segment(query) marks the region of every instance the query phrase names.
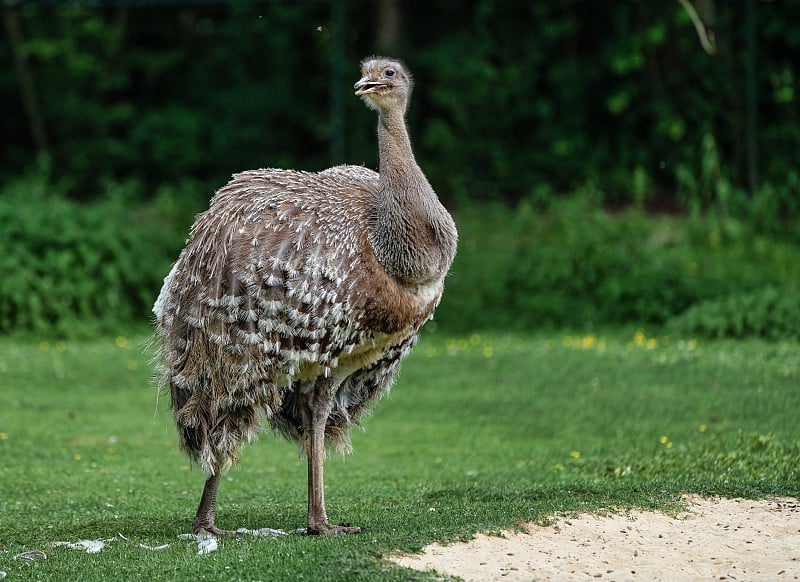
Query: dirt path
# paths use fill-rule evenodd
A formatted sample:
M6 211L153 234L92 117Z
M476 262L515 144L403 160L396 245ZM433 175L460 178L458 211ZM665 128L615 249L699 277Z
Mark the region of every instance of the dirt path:
M594 580L634 581L680 580L779 581L800 580L800 503L795 499L776 499L765 501L714 499L686 497L687 511L676 518L661 513L636 511L625 515L581 515L575 518L562 517L550 526L527 525L525 533L506 532L505 537L479 535L471 542L428 546L423 555L398 557L393 560L403 566L420 570L433 570L469 581Z

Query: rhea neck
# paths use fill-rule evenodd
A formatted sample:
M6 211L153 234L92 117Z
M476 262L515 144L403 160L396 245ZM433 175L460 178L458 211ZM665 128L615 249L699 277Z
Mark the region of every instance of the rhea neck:
M379 171L381 182L404 191L410 185L424 186L433 195L433 191L415 160L406 126L405 111L399 107L385 111L380 111L378 121Z
M426 284L440 279L448 269L455 247L455 230L451 218L439 201L427 179L417 164L413 154L405 120L405 107L395 107L380 111L378 120L379 168L379 192L372 235L372 243L376 256L386 271L403 284L412 286Z

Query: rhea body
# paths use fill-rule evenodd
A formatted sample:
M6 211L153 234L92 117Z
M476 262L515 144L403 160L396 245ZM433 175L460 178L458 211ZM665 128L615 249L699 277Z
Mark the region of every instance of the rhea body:
M456 252L456 227L414 159L405 120L413 79L399 60L371 56L362 62L362 77L353 88L378 115L379 173L357 166L338 166L318 173L264 168L237 174L213 196L208 210L197 216L186 245L165 281L154 308L161 355L160 385L168 391L182 449L204 469L206 481L193 526L196 533L225 534L215 524L217 491L222 471L234 460L241 445L254 439L265 424L298 443L308 462L308 534L357 533L362 528L329 523L324 500L323 464L327 448L349 449L349 427L389 389L401 361L416 343L420 327L431 317L443 291L444 279Z

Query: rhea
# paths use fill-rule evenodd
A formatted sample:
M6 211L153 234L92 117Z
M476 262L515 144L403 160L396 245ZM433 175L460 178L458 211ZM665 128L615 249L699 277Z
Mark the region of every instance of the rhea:
M331 523L325 509L323 469L326 450L350 450L349 428L388 391L403 359L415 345L420 328L432 315L442 294L445 277L456 253L458 231L414 158L405 119L413 84L405 64L393 58L369 57L361 62L361 77L353 89L378 116L379 172L345 164L318 173L277 169L261 169L238 173L212 197L209 209L197 216L184 249L165 280L154 309L160 354L159 385L168 392L181 447L205 472L206 482L193 524L194 532L216 535L233 533L216 527L216 502L221 473L234 461L241 446L255 438L265 425L299 444L308 464L308 534L361 533L362 527Z

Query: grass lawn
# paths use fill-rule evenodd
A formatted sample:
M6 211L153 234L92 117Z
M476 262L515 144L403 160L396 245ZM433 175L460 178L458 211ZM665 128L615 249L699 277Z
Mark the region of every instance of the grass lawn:
M393 392L354 435L354 455L330 458L325 469L330 519L370 527L371 534L326 538L293 535L277 538L220 539L218 551L198 557L196 542L177 538L189 531L204 477L178 451L165 396L158 400L139 338L112 338L78 342L23 342L0 338L0 568L10 580L159 579L212 580L401 580L426 576L387 564L382 558L393 550L413 551L436 539L457 539L554 514L614 507L674 508L682 491L733 496L800 495L800 344L753 341L716 341L668 338L630 329L594 335L544 334L521 336L487 334L458 337L427 334L406 363ZM241 467L229 471L220 488L218 523L222 528L269 527L290 530L305 526L306 469L294 445L267 435L243 452ZM118 537L97 555L54 546L51 542ZM29 550L44 550L48 558L26 563L13 556ZM171 546L159 552L141 548L139 544Z

